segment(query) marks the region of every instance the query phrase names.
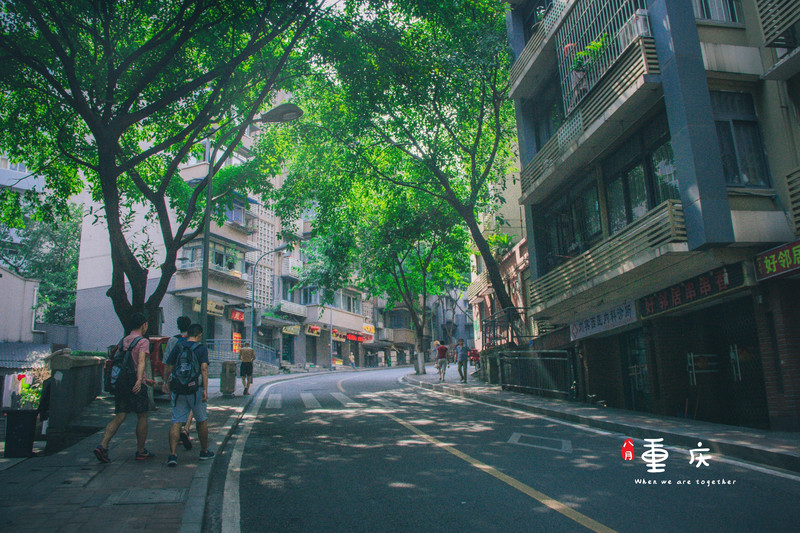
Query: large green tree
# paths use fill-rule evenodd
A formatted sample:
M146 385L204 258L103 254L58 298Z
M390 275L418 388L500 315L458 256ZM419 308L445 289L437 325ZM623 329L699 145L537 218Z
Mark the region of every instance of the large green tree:
M456 214L442 201L413 189L401 189L378 184L376 188L359 179L318 181L313 189L294 190L297 196L283 201L312 204L316 215L313 224L313 237L308 247L309 263L303 274L302 284L324 287L329 291L354 285L370 295L386 298L388 307L398 306L408 310L416 337L416 368L418 373L424 373L424 329L430 318L429 296L441 295L451 288L467 285L469 268L468 233Z
M75 297L82 214L81 206L70 205L67 211L67 215L54 222L47 222L26 217L24 228L16 230L0 223L0 262L22 276L39 280L39 306L42 311L41 318L48 323L67 325L74 325Z
M304 33L316 19L322 0L140 0L6 0L0 3L0 149L17 161L24 161L32 173L45 177L49 195L34 198L42 214L50 216L87 183L96 202L101 203L111 246L112 278L108 295L121 322L133 311L146 311L153 317L176 269L177 251L199 233L198 214L205 210L204 193L210 176L222 167L258 114L263 111L282 82L281 76ZM125 228L133 210L144 212L159 229L165 255L159 259L160 277L152 293L147 293L148 258L138 254ZM220 154L207 176L194 188L180 179L179 168L192 157L202 154L202 142L211 136ZM0 203L6 223L19 224L20 198L16 191L8 188L0 192ZM222 197L230 189L259 190L262 180L246 183L234 178L215 182L214 198Z
M321 22L309 46L313 74L295 89L295 97L308 113L293 129L294 137L264 137L263 153L282 153L289 159L286 186L289 196L299 189L315 188L320 180L352 178L413 190L442 202L464 223L482 257L500 305L504 308L514 307L504 286L497 261L481 229L481 216L491 213L502 200L503 188L514 161L513 109L507 97L509 53L506 41L504 15L508 4L499 0L464 0L444 2L344 2L345 8Z

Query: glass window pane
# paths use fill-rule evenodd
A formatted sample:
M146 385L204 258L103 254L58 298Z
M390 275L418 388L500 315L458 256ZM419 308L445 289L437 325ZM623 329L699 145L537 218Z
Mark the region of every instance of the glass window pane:
M582 234L582 238L584 242L590 242L601 233L601 225L597 187L593 186L588 189L586 189L580 199L580 211Z
M743 185L768 186L766 163L758 128L756 123L747 121L734 121L733 125L740 171L740 183Z
M741 183L739 176L739 172L730 125L729 122L715 121L719 142L723 168L726 183L730 185L736 185Z
M607 184L607 196L609 223L609 230L611 234L618 232L627 225L627 215L622 180L622 176L618 176L617 178Z
M627 176L629 192L632 220L630 221L634 221L645 215L648 211L648 206L646 186L644 170L643 166L640 164L628 171Z
M677 175L674 158L674 154L669 141L655 150L651 157L655 181L655 201L657 205L668 199L679 199L679 192Z

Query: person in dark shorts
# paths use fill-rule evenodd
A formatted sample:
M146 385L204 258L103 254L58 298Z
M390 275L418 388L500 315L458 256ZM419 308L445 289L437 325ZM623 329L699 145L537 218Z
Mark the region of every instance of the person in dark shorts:
M245 341L239 353L240 365L240 374L244 390L243 395L249 395L249 388L252 383L253 371L253 362L255 359L255 354L254 349L250 347L249 342Z
M108 453L108 446L119 427L127 417L128 413L135 413L137 417L136 433L137 443L136 460L144 460L153 458L154 454L148 451L145 447L148 430L148 415L149 405L147 384L154 385L153 381L145 378L145 361L149 356L150 345L149 341L145 336L148 326L146 316L141 313L134 313L130 321L131 331L122 341L122 350L130 349L133 362L137 372L137 380L130 391L121 391L115 395L115 416L107 426L100 444L94 449L94 453L98 460L104 463L111 462Z

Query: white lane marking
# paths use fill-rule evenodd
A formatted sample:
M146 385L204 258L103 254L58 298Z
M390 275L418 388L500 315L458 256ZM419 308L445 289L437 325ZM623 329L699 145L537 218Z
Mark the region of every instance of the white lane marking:
M625 438L626 436L620 433L615 433L573 423L543 415L478 400L472 398L462 397L461 399L474 403L490 407L493 409L498 409L507 411L532 418L537 418L576 429L604 436ZM777 477L796 481L800 481L800 476L767 466L758 465L732 458L718 455L714 455L713 460L737 466L754 471ZM396 381L401 385L403 385L427 392L433 392L438 395L447 395L443 392L431 391L420 386L403 380L404 376L400 376ZM689 456L689 452L685 450L666 446L668 450L683 454Z
M565 439L556 439L514 432L507 443L523 446L548 450L566 453L572 453L573 449L571 440ZM524 438L525 442L521 442ZM535 441L539 444L534 444Z
M400 407L397 403L394 402L384 398L375 398L375 402L376 401L385 407L393 409L396 409Z
M254 422L269 389L278 383L264 386L250 407L243 415L241 420L242 428L241 434L237 438L232 451L224 486L221 533L239 533L241 527L239 487L242 456L246 442L252 429Z
M267 403L266 407L270 409L280 409L282 402L282 396L279 392L274 394L270 394Z
M352 400L344 394L336 392L330 394L337 400L345 407L361 407L361 404Z
M300 393L301 398L306 408L311 409L320 408L321 406L320 402L316 399L312 393L302 392L304 393Z

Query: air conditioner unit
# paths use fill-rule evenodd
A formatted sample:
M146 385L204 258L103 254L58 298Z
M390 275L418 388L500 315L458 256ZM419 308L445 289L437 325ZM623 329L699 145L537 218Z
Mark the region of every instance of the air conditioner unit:
M627 20L620 30L617 35L620 50L623 50L639 36L651 36L649 24L649 17L646 9L637 9L633 15Z

